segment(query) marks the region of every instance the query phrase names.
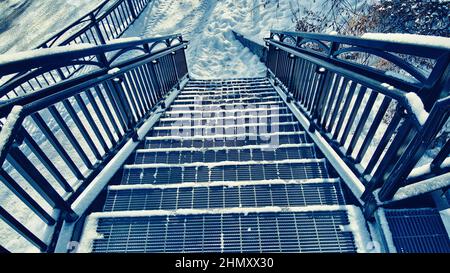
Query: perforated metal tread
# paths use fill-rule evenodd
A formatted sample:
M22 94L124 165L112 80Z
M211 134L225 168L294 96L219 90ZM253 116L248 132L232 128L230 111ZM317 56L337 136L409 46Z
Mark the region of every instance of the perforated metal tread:
M349 220L345 210L341 211L297 212L235 214L177 215L142 217L110 218L99 218L97 231L103 238L93 240L93 252L245 252L356 252L353 234L348 231L343 231L342 226L349 225Z
M276 179L287 180L299 180L321 178L328 178L328 172L324 162L310 162L306 163L273 163L242 165L229 165L209 167L208 166L186 167L184 166L140 168L139 165L135 165L131 168L124 169L122 184L161 184L184 183L190 183L236 181L247 181Z
M293 159L312 158L317 158L313 146L305 146L303 147L295 147L271 149L251 148L253 149L231 149L211 150L165 151L153 152L146 150L141 150L136 153L134 162L137 164L150 164L154 163L173 164L180 164L198 162L204 162L208 163L212 162L231 161L269 161Z
M245 124L233 126L223 126L203 127L201 126L193 129L186 127L183 128L179 127L160 127L156 129L152 130L149 136L170 136L174 135L181 136L193 137L198 136L207 136L228 134L236 134L234 135L247 134L267 133L288 132L299 132L303 131L299 123L294 124L288 123L278 123L276 124Z
M216 125L225 125L253 123L257 123L288 122L292 122L296 121L295 116L288 114L282 114L280 115L271 115L249 116L233 117L235 116L216 118L164 118L159 121L157 125L158 127L169 126L192 126L209 125L207 126Z
M392 236L397 252L406 253L450 253L450 242L449 237L443 224L440 216L438 210L429 208L424 208L422 209L386 209L385 213Z
M160 210L193 209L230 208L237 207L243 208L250 207L255 207L278 206L282 207L293 206L332 205L345 205L341 192L340 184L336 182L328 182L322 181L317 183L259 184L250 185L224 186L175 187L173 188L159 188L143 189L139 188L129 189L109 190L104 207L104 211Z
M265 102L263 103L272 102L282 102L276 95L268 95L259 97L255 97L255 95L249 96L244 96L236 95L237 98L218 98L212 99L208 97L198 96L191 98L180 99L171 105L174 106L181 107L185 105L219 105L224 104L243 103L241 102L250 103L254 103Z
M147 138L144 147L147 148L198 148L219 147L235 147L253 145L285 144L293 144L308 143L308 142L304 133L298 134L280 134L273 137L264 135L254 136L220 137L222 136L200 139L187 138L173 139L167 138L165 139Z

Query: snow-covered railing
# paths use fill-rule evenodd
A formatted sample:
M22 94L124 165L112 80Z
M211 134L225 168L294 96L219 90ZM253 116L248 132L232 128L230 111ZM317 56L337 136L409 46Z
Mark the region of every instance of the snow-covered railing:
M271 31L271 38L265 39L268 47L267 65L269 69L269 75L274 76L275 82L282 86L287 95L287 102L295 102L310 124L310 132L318 131L332 148L360 180L364 184L365 190L364 194L357 197L364 201L369 215L377 202L373 192L380 188L378 198L382 201L390 200L398 189L408 183L407 178L411 171L448 119L449 98L436 100L448 91L450 67L450 50L445 48L369 40L341 36ZM353 59L339 58L343 54L347 54L354 51L381 57L409 73L416 81L409 81L405 78L390 74L373 67L368 63L355 63ZM425 76L420 70L400 59L398 54L412 55L436 60L430 75ZM448 144L434 161L439 167L448 154ZM425 109L420 97L434 107L429 114Z
M0 162L3 166L0 170L0 179L6 188L2 186L0 193L3 200L0 210L0 219L14 231L10 235L12 242L19 242L18 235L42 251L53 250L58 228L62 221L75 221L79 216L73 206L75 201L79 203L87 187L114 157L124 145L139 138L139 128L158 111L166 107L162 100L187 77L187 68L184 50L187 45L178 34L164 37L151 39L134 39L101 46L77 47L65 52L60 49L45 49L45 53L30 55L19 55L0 66L0 71L15 72L21 69L53 69L79 63L86 58L95 55L95 60L85 61L84 64L95 65L97 69L89 71L81 76L73 77L36 92L7 101L0 105L0 118L2 122L0 134ZM41 234L40 230L51 230L49 238ZM21 200L21 205L17 206L11 201L8 206L8 200ZM5 224L0 226L3 237ZM137 51L140 55L130 54ZM43 63L49 67L42 67Z
M120 37L138 17L152 0L119 0L115 1L106 0L94 9L57 33L37 47L37 49L80 44L102 45ZM30 71L21 71L17 74L13 75L0 75L0 86L7 84L11 85L11 82L18 78L22 78L31 73L34 77L27 76L27 81L17 86L8 93L0 92L0 99L4 100L16 97L26 93L33 92L48 86L55 82L71 77L81 69L84 65L72 65L74 66L61 67L59 71L38 75Z
M404 92L414 92L421 98L427 111L431 110L434 103L440 98L450 75L450 47L438 44L429 45L400 42L345 36L310 33L285 32L272 30L270 40L303 53L321 59L338 66L366 76L374 80L394 86Z
M232 32L236 40L238 40L243 46L248 48L252 53L259 57L261 62L265 63L267 58L267 49L264 45L264 43L258 43L257 41L251 40L247 38L239 32L232 30Z

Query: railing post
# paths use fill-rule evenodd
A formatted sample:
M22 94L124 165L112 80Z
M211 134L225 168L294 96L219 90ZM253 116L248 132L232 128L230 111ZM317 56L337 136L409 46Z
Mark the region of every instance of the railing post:
M448 110L441 106L439 100L433 108L425 124L419 128L417 132L402 154L400 158L397 162L392 171L381 188L378 196L381 201L386 201L392 198L399 188L403 186L406 179L411 171L420 159L428 147L431 141L438 132L448 117L444 113Z
M112 90L112 94L116 101L118 106L121 110L121 112L125 115L127 123L128 130L132 129L134 126L135 122L130 108L128 107L129 105L125 97L125 92L123 86L122 87L123 82L123 78L121 77L116 77L111 81L113 86Z
M421 93L419 95L423 101L425 110L430 111L434 103L441 97L444 92L448 92L450 88L450 53L439 58L429 77L430 84L425 87L421 89Z
M280 51L278 47L275 47L276 54L275 67L273 72L276 77L278 77L277 73L279 60L279 53Z
M290 67L289 67L288 84L287 83L288 90L291 90L292 88L292 81L294 69L295 63L297 59L294 54L289 54L289 56L288 56L291 60Z
M171 53L171 57L172 63L174 67L174 69L177 79L177 89L180 89L180 79L179 74L177 69L177 65L175 59L176 52L174 51L172 52Z
M319 105L322 101L322 97L327 86L326 81L327 83L329 71L322 67L316 67L316 72L319 76L320 77L319 82L317 89L317 93L314 99L312 106L311 113L311 117L309 129L310 133L315 131L315 121L318 117Z
M94 29L101 44L106 44L106 41L101 31L98 23L96 18L95 17L94 13L92 13L88 16L90 16Z
M449 156L450 152L450 139L449 139L438 154L436 156L431 163L431 165L430 167L432 172L435 172L440 169L441 164L443 163L445 159Z

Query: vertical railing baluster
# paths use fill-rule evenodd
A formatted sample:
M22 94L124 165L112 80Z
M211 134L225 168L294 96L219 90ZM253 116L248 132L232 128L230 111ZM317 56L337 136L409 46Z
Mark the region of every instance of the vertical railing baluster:
M0 176L2 181L6 187L10 190L40 218L44 222L49 225L54 225L56 222L50 214L48 214L46 210L42 208L40 204L23 189L4 169L0 167Z
M126 0L129 6L132 17L135 19L137 18L137 15L134 7L133 2L132 0Z
M92 23L93 21L93 26L96 33L96 35L101 45L102 44L106 44L106 41L103 35L103 34L100 29L99 24L96 19L94 14L92 13L91 12L90 16Z

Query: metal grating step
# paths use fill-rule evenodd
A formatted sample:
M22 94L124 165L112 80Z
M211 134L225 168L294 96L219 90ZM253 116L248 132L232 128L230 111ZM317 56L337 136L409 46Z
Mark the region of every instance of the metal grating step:
M264 89L257 92L254 90L251 92L238 92L240 91L233 92L229 92L222 94L216 94L208 95L204 92L197 94L182 93L177 97L177 101L191 100L195 100L200 97L203 100L225 100L229 99L250 98L255 97L259 98L272 97L279 97L279 95L274 91L270 89Z
M164 116L176 118L176 117L187 118L200 118L204 117L208 118L215 117L231 117L235 116L238 117L247 115L258 116L278 115L283 114L292 114L287 107L282 107L266 105L250 105L246 107L236 107L232 109L218 109L209 111L205 110L201 110L185 111L178 109L165 112Z
M270 163L246 164L246 162L239 162L240 164L233 165L211 166L177 166L151 167L148 165L144 168L139 165L130 165L124 168L122 184L151 184L190 183L234 181L271 180L279 179L284 180L299 180L319 178L328 178L328 174L324 161L317 160L316 162L294 163Z
M221 147L236 147L252 145L273 145L273 147L284 144L295 144L308 143L305 133L293 134L285 134L281 133L273 136L268 135L252 136L235 136L223 137L197 138L184 138L174 139L167 138L163 139L157 138L147 138L144 147L147 148L198 148Z
M242 185L234 186L211 186L164 188L143 189L139 188L133 189L108 190L104 211L160 210L191 209L206 209L219 208L280 206L284 207L289 206L336 205L344 205L345 203L341 194L340 183L321 182L319 183L297 183Z
M264 150L260 148L250 149L240 149L205 150L177 151L166 151L154 152L142 150L136 152L134 164L153 164L157 163L172 164L178 164L198 162L204 162L208 163L212 162L231 161L269 161L293 159L311 158L315 158L315 154L314 147L310 146L303 147L299 147L281 148L268 150Z
M202 136L204 137L218 135L230 135L253 134L257 134L285 132L302 132L303 129L299 123L292 124L290 123L274 123L270 124L244 124L233 126L193 127L195 128L183 127L160 127L156 128L149 133L149 136L157 137L166 136L172 136L189 137Z
M397 251L401 253L450 253L450 240L439 214L438 210L429 208L425 208L421 209L385 209L385 213L392 236L393 241Z
M196 80L191 80L187 83L187 87L196 86L213 86L217 87L230 86L237 86L253 84L259 84L264 83L268 84L270 82L266 79L268 78L264 79L260 78L262 79L237 79L229 80L231 79L223 80L206 80L202 81Z
M251 96L247 97L241 97L234 99L215 99L213 100L209 99L205 99L199 96L192 99L185 99L176 101L171 105L178 107L178 106L183 107L192 105L197 106L211 105L213 106L220 105L244 103L251 103L276 102L282 102L279 97L272 96L260 97Z
M221 125L239 124L254 123L261 123L284 122L292 122L297 121L293 115L289 114L282 114L280 115L276 115L249 117L250 116L232 117L210 118L196 118L192 119L190 118L162 118L157 125L157 127L170 126L183 126L216 125L220 126Z
M255 84L265 83L269 83L268 79L266 78L257 78L253 79L235 79L213 80L191 80L187 83L186 87L197 86L215 86L220 87L229 85L232 86L237 86L257 83Z
M283 101L277 100L279 101L258 102L250 104L245 102L243 103L236 103L232 104L224 103L226 104L208 105L201 105L203 104L195 105L175 105L169 107L168 111L185 111L187 112L195 110L196 111L217 111L241 109L246 109L247 106L251 109L264 108L280 108L285 106Z
M234 96L232 97L241 96L257 96L261 94L270 93L274 95L278 95L271 87L265 86L256 86L257 90L255 87L230 88L224 88L223 90L211 89L197 89L199 88L191 89L183 89L182 93L180 94L181 98L186 97L193 97L191 96L198 97L196 96L205 97L221 97Z
M217 252L357 252L352 232L342 230L342 226L349 225L349 220L345 210L340 211L300 212L229 214L179 215L117 218L99 218L97 232L102 235L102 239L95 239L93 243L93 252Z

